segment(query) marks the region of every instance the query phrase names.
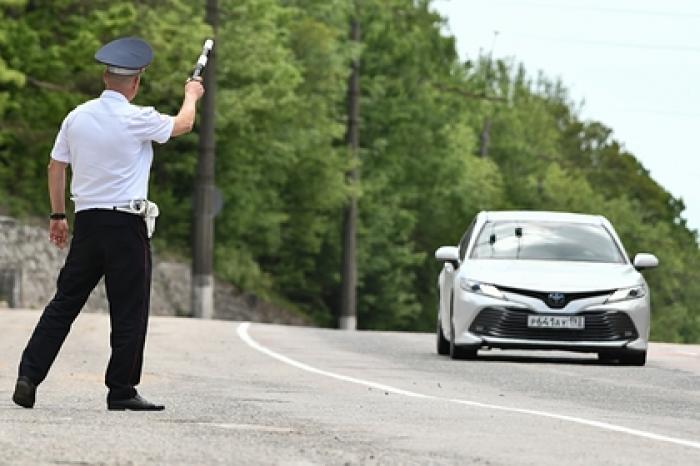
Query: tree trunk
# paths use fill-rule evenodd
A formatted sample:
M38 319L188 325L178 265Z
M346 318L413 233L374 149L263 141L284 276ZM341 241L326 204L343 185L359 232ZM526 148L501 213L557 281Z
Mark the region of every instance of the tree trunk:
M488 153L488 148L490 140L490 131L492 123L491 117L487 117L485 121L480 139L479 157L483 158L487 157Z

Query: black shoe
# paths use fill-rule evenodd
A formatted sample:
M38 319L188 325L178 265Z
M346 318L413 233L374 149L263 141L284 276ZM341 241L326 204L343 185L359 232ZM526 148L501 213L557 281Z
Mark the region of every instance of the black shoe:
M108 410L113 410L122 411L126 410L139 411L161 411L166 408L162 405L157 405L149 402L137 394L137 395L132 398L124 400L120 400L108 401Z
M15 391L12 399L16 404L25 408L33 408L35 403L36 385L28 378L24 376L20 376L17 381Z

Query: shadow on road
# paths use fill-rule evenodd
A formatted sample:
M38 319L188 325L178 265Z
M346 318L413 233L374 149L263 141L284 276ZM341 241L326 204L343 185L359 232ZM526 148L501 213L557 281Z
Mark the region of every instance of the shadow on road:
M530 364L545 364L568 365L591 366L607 366L630 367L620 364L614 360L599 360L597 355L576 356L556 355L535 355L529 354L525 355L507 354L499 354L479 353L476 359L466 360L452 360L443 356L433 355L436 358L458 363L460 362L477 363L507 363Z
M545 355L539 356L526 355L528 356L513 355L479 354L477 358L472 362L508 362L512 363L559 364L586 365L616 365L607 361L600 361L597 356L593 356L586 358L582 357L550 356Z

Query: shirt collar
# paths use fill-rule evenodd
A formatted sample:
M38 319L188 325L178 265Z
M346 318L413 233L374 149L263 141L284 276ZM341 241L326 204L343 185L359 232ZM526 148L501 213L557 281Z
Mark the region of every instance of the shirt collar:
M122 94L119 92L111 90L105 90L101 93L100 98L114 99L127 103L128 103L128 99Z

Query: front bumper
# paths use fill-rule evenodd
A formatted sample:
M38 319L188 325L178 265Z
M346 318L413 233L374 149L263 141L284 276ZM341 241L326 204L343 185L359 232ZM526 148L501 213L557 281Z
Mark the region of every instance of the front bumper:
M601 350L625 348L646 351L649 332L650 309L648 297L605 305L605 297L596 297L572 301L563 309L551 309L538 299L520 295L506 294L508 300L502 300L461 290L455 292L454 312L455 344L468 346L527 349L554 349L593 352ZM584 315L586 320L585 330L527 328L527 315Z

